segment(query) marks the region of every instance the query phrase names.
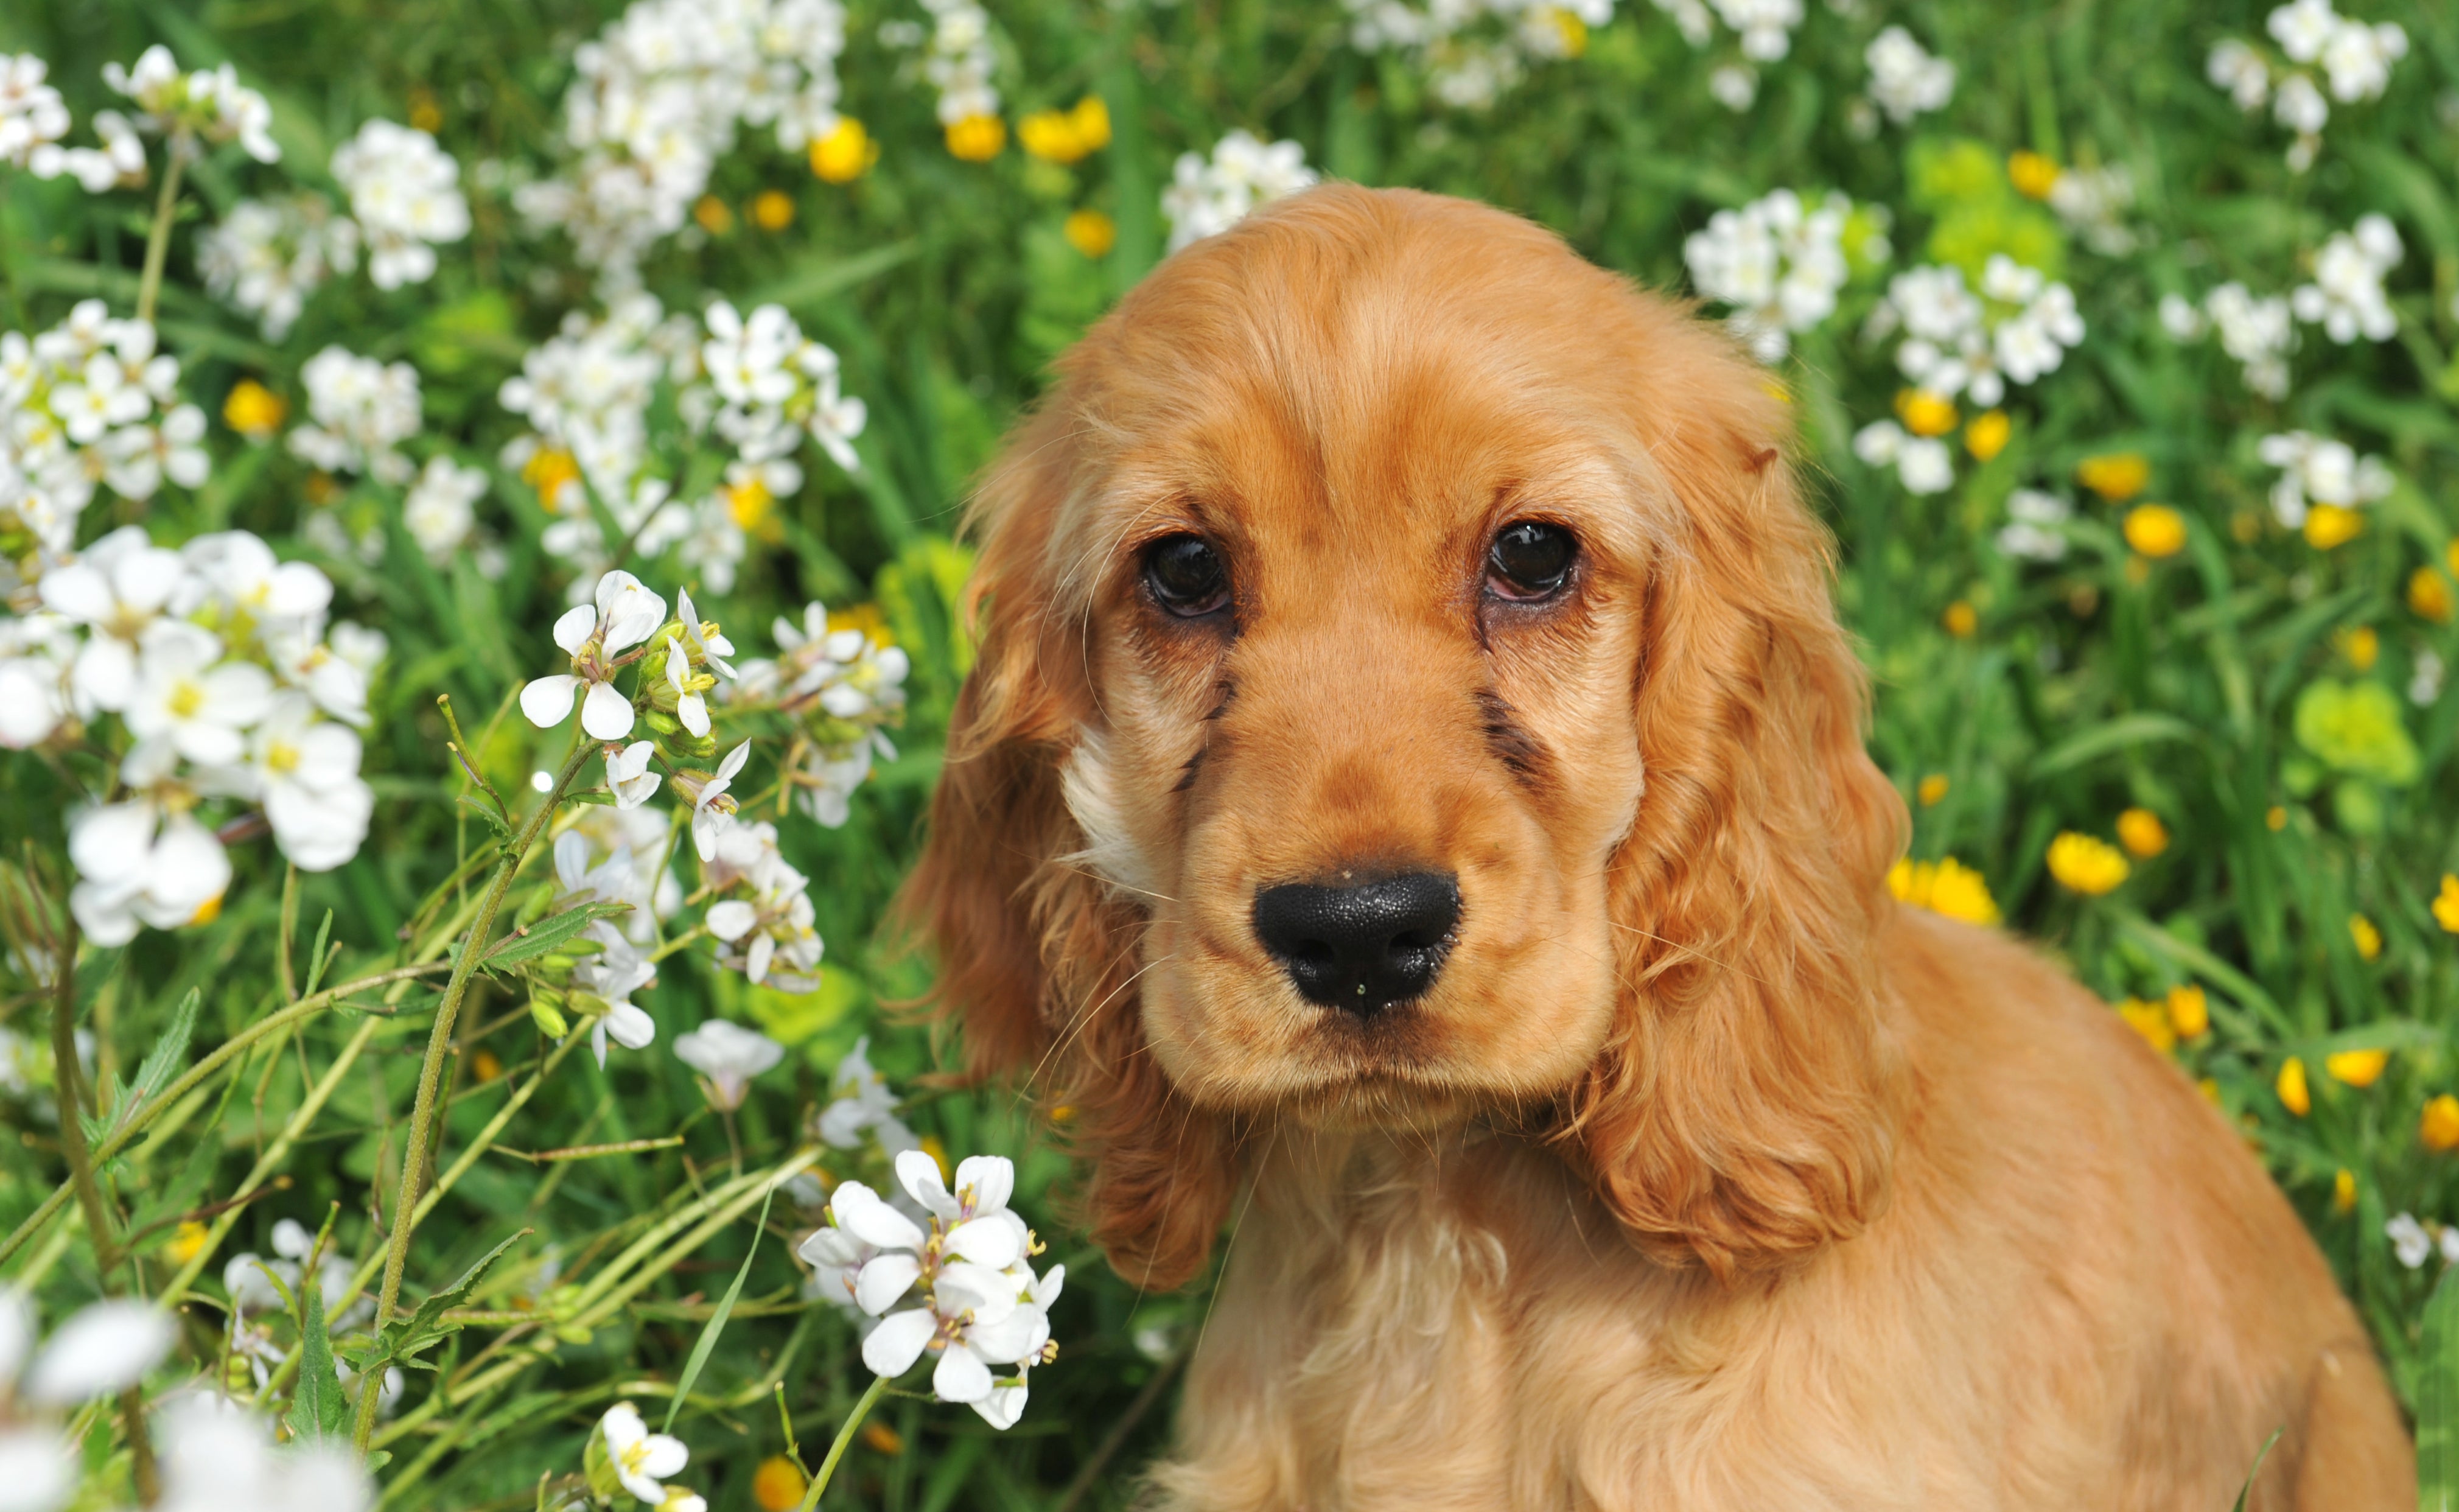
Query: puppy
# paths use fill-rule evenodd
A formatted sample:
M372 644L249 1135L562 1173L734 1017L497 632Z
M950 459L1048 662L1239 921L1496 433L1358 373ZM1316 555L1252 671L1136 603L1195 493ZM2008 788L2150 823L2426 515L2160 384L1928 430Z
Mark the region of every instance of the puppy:
M2385 1510L2413 1503L2409 1443L2363 1330L2308 1236L2235 1130L2099 1001L2011 940L1894 905L1882 882L1906 817L1861 744L1867 684L1830 605L1830 544L1795 493L1783 394L1715 329L1582 262L1546 232L1494 210L1421 194L1332 186L1293 199L1172 257L1062 360L1055 389L1011 441L976 499L979 642L909 905L936 945L976 1067L1021 1072L1073 1111L1089 1227L1124 1277L1156 1291L1194 1278L1226 1230L1230 1253L1187 1376L1177 1451L1152 1477L1156 1504L1187 1509L2228 1508L2273 1434L2254 1506Z

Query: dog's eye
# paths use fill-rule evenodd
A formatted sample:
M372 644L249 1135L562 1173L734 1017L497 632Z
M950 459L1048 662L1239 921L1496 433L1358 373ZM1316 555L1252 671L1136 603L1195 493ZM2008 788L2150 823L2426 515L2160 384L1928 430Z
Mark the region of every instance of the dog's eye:
M1157 602L1169 613L1184 618L1195 618L1214 612L1228 603L1230 595L1226 565L1210 543L1190 534L1166 537L1146 549L1144 578Z
M1576 556L1576 539L1563 527L1538 521L1521 521L1505 526L1496 536L1487 554L1487 587L1499 597L1511 600L1530 601L1547 598L1561 588Z

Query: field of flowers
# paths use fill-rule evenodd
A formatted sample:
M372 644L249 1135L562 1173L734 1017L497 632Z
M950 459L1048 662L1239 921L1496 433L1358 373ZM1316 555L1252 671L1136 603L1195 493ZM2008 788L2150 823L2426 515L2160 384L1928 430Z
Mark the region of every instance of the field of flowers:
M1067 1109L943 1078L953 1047L894 1009L931 980L887 925L968 660L958 506L1053 357L1161 257L1322 176L1472 195L1542 220L1591 258L1727 319L1796 407L1805 469L1843 547L1842 602L1879 682L1874 748L1917 815L1900 897L2039 937L2245 1128L2339 1269L2411 1403L2427 1395L2425 1305L2459 1237L2459 11L2406 0L1170 0L26 1L0 9L0 1512L107 1509L1119 1507L1162 1436L1206 1294L1139 1295L1068 1228Z

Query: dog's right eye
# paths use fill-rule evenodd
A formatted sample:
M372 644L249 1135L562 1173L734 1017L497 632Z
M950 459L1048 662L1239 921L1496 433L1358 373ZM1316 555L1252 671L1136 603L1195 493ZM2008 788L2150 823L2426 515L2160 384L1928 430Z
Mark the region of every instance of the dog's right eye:
M1156 601L1170 614L1183 618L1197 618L1216 611L1229 603L1230 594L1226 564L1210 543L1191 534L1166 537L1146 548L1144 579Z

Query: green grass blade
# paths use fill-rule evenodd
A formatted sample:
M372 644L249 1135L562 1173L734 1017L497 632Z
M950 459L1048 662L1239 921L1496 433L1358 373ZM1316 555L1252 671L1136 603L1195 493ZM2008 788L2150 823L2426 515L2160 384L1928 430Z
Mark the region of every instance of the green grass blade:
M776 1187L771 1186L762 1203L751 1242L740 1269L702 1332L676 1385L661 1432L668 1432L716 1344L742 1292L756 1255Z
M2421 1508L2427 1512L2459 1512L2459 1285L2446 1269L2425 1310L2416 1393L2417 1467Z

